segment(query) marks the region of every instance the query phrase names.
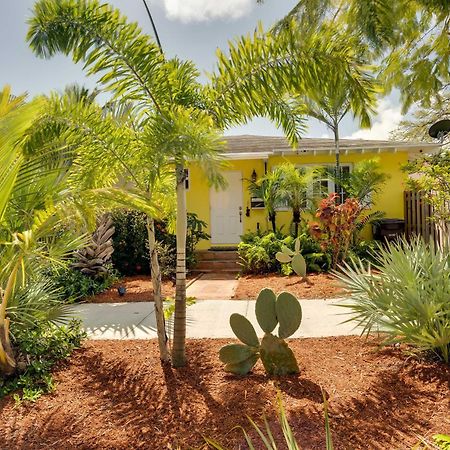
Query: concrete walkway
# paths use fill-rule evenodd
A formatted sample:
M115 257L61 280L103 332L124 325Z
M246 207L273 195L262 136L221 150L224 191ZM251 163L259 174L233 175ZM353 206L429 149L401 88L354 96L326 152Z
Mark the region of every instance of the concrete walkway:
M186 293L187 297L193 297L199 300L220 300L225 299L225 300L233 298L233 297L238 285L238 280L236 279L237 273L235 272L223 272L221 273L205 273L188 286Z
M75 306L74 316L82 319L88 335L91 339L151 339L156 338L156 329L154 309L153 303L143 302L139 303L83 304ZM199 300L193 305L187 308L187 338L233 338L234 335L229 325L229 318L232 313L239 313L247 317L255 327L260 337L263 333L257 323L254 310L255 300ZM302 300L301 304L303 309L303 318L301 326L292 337L321 337L359 334L352 324L342 324L346 317L342 315L343 309L335 305L343 300ZM167 325L172 334L172 320Z

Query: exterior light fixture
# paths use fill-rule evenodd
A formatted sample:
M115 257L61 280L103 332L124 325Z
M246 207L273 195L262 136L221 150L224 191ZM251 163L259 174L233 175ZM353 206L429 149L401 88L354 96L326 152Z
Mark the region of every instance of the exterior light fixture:
M257 180L257 174L254 168L253 171L251 175L251 180L252 182L256 182Z

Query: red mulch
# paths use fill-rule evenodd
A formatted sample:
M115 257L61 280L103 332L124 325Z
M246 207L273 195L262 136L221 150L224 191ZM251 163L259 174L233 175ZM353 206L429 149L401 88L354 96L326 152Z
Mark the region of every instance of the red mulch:
M237 299L256 299L261 289L268 287L277 293L287 291L302 299L322 299L339 297L344 295L344 291L339 285L335 278L328 274L321 273L319 274L308 274L308 282L300 282L299 277L295 276L288 277L274 274L260 275L250 275L239 277L239 283L234 298Z
M178 370L160 366L156 341L89 341L55 372L56 391L39 399L37 403L15 406L11 397L0 401L0 449L130 449L203 448L203 436L215 438L230 449L246 448L241 430L232 428L240 424L248 429L247 414L260 423L265 412L276 431L274 408L277 388L281 391L291 424L303 449L324 449L324 424L321 391L322 386L329 397L331 429L336 449L407 449L418 442L418 437L450 432L450 368L442 364L407 359L398 349L391 348L375 354L376 344L357 337L306 339L290 341L301 368L301 375L277 379L266 377L259 362L254 373L244 378L224 374L216 352L227 340L192 340L187 342L188 366Z
M133 276L125 277L115 284L109 289L95 296L85 299L91 303L105 303L128 302L144 302L153 301L153 289L151 279L149 275L139 275L137 276ZM162 295L166 298L175 296L175 283L171 280L164 280L162 283ZM119 296L117 289L120 286L125 286L127 291L123 297Z

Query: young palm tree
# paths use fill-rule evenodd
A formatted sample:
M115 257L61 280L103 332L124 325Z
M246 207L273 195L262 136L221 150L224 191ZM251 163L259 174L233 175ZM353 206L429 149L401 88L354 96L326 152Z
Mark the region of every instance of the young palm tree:
M172 359L175 366L185 365L186 304L185 299L185 258L186 216L184 172L187 162L199 160L211 171L221 147L217 131L232 125L241 123L256 115L269 117L279 124L294 143L298 137L299 118L297 112L282 96L290 90L304 94L323 80L317 74L335 73L351 81L356 97L363 105L368 98L366 77L353 52L346 42L334 40L334 30L329 30L327 35L312 35L304 39L290 29L276 37L263 34L261 30L231 46L229 58L220 53L217 74L213 76L209 85L204 87L198 83L198 73L191 63L165 58L154 41L112 7L94 0L39 0L35 6L27 39L35 53L43 57L51 57L57 53L70 54L76 63L82 60L89 75L98 75L100 87L112 93L113 99L131 105L155 133L161 133L156 141L164 145L166 161L174 161L176 170L177 214L177 279L174 338ZM185 135L190 129L194 133Z
M273 232L276 233L276 217L278 208L283 205L284 195L282 188L285 173L282 166L278 166L257 181L250 183L249 190L252 196L260 198L264 201L264 205L268 219L271 224Z
M292 219L294 226L294 233L296 237L298 236L299 226L301 219L301 215L307 206L308 198L308 189L314 179L314 172L311 170L307 170L296 167L293 163L286 163L279 167L283 174L280 189L280 196L292 210Z

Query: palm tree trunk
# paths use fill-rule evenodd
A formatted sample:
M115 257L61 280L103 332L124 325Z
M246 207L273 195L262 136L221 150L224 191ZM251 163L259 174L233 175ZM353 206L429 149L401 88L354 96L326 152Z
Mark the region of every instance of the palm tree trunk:
M174 332L172 356L172 363L173 367L183 367L186 363L185 345L186 337L186 247L187 217L185 191L185 173L183 164L177 164L176 169L177 187L176 185L177 202L176 225L177 258L176 277L176 291L175 302L174 325Z
M270 214L269 215L269 221L270 221L272 225L272 229L275 234L276 232L276 213L272 213Z
M335 149L335 177L337 182L335 188L336 186L336 192L338 195L338 204L342 203L341 202L341 177L340 156L340 152L339 131L339 127L337 123L335 123L333 129L334 133Z
M160 359L167 363L170 359L170 355L168 347L168 339L165 325L163 301L161 291L161 274L156 247L155 226L154 219L148 216L146 224L148 238L151 274L154 296L154 303L156 320L158 341L160 354Z
M295 238L299 237L298 236L299 227L300 219L301 216L300 211L294 210L293 213L293 218L294 228Z

